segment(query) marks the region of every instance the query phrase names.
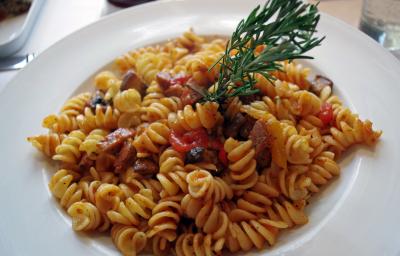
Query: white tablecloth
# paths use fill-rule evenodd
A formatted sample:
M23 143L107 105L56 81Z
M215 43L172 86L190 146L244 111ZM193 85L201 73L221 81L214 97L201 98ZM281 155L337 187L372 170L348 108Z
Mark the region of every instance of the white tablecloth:
M29 53L34 53L37 55L56 42L71 33L98 19L103 16L119 9L111 5L105 0L45 0L35 25L30 36L25 45L18 54L23 55ZM320 10L337 17L352 25L357 27L361 11L362 0L322 0L319 5ZM8 71L6 72L0 72L0 94L6 85L18 71ZM318 1L310 0L309 2L314 3Z

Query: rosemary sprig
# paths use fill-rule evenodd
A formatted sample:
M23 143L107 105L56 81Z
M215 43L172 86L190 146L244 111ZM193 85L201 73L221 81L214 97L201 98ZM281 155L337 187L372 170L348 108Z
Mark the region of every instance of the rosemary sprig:
M236 96L243 96L257 93L258 91L254 86L256 83L255 74L260 74L270 81L275 80L269 72L282 69L281 65L277 61L300 59L312 59L312 57L304 55L304 53L319 45L324 38L318 38L313 36L320 17L316 5L306 4L301 0L268 0L263 7L257 6L246 19L241 20L228 43L224 54L210 69L220 66L218 84L213 92L209 92L204 96L203 101L213 101L222 103L228 98ZM266 46L258 55L254 52L258 46Z

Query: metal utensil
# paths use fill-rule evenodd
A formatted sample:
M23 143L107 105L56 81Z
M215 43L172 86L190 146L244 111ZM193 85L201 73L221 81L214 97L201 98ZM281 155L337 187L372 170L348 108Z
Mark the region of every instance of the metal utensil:
M24 56L14 56L2 58L0 58L0 71L15 70L21 69L21 68L25 67L28 63L34 59L35 55L36 54L32 53Z

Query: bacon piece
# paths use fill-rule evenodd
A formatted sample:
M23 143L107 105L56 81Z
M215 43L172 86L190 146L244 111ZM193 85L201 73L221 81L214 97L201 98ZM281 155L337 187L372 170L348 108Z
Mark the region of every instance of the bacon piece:
M93 160L89 158L89 157L85 152L82 157L78 165L80 170L82 171L89 170L91 166L95 165Z
M164 90L168 89L171 85L172 76L167 72L159 72L156 76L156 80L163 90Z
M252 142L255 149L255 154L256 158L263 152L265 148L269 147L271 139L267 132L267 127L264 121L260 120L257 120L254 125L250 133L249 137Z
M115 172L119 173L125 170L131 165L133 164L136 159L136 151L130 140L126 140L123 145L114 163Z
M266 167L269 167L271 163L271 153L269 149L269 148L265 147L262 151L259 152L258 156L256 156L257 166L262 169Z
M142 158L138 158L133 165L133 170L138 173L142 175L152 175L157 173L158 171L158 165L151 160L150 159Z
M141 80L137 74L132 70L128 70L124 75L122 80L121 87L120 86L121 90L122 91L130 89L136 89L143 97L145 94L146 85L141 81Z
M262 98L260 94L251 94L253 95L241 96L239 97L240 101L244 104L249 104L255 101L261 100L261 98Z
M255 119L247 115L245 115L245 118L246 120L240 130L240 136L245 139L248 139L251 131L253 128L256 121Z
M236 138L240 131L242 126L245 124L246 120L246 118L241 113L237 113L232 119L232 121L226 123L225 127L224 128L224 133L225 137L230 138L228 137Z
M111 133L106 136L105 139L100 142L97 146L101 151L105 151L109 152L114 150L120 147L127 139L132 137L135 135L135 131L131 129L123 128L118 128L118 129Z
M327 86L333 88L333 82L328 78L324 76L320 75L316 75L314 79L311 83L310 91L317 95L318 96L320 96L321 91Z

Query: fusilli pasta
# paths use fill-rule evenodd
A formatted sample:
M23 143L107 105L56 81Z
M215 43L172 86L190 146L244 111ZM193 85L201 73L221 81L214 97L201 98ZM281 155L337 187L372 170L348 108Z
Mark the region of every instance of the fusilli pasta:
M352 145L362 143L369 146L375 145L383 132L373 130L370 120L364 121L343 104L333 93L332 82L317 92L313 89L314 83L308 80L310 69L294 61L280 61L281 70L254 74L254 86L260 93L253 95L233 94L242 84L237 80L226 86L227 94L223 100L210 101L203 93L218 91L220 63L208 70L225 52L226 40L200 36L189 30L179 37L159 45L144 47L122 55L115 60L116 68L99 72L93 82L95 91L78 94L66 102L59 113L46 116L41 124L50 131L42 135L28 137L28 141L41 152L61 164L48 183L51 192L71 217L73 229L77 231L109 231L113 242L123 255L134 255L149 251L156 255L220 255L227 250L231 252L246 251L274 245L281 230L305 224L309 221L304 209L313 196L341 173L337 157ZM258 56L267 47L261 44L254 52Z

